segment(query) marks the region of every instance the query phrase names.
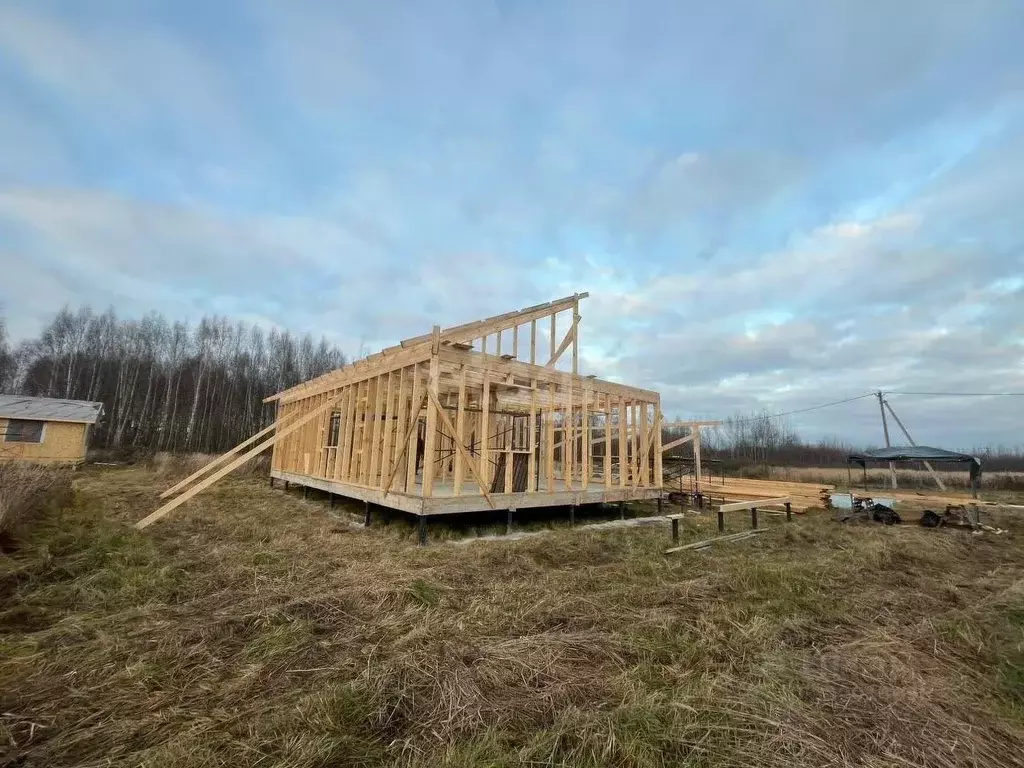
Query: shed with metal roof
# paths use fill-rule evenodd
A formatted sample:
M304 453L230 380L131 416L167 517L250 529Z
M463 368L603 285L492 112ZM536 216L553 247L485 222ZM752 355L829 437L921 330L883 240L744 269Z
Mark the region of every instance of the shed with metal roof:
M37 463L53 463L76 464L84 462L91 427L102 417L103 404L99 402L6 395L0 395L0 461L23 461Z

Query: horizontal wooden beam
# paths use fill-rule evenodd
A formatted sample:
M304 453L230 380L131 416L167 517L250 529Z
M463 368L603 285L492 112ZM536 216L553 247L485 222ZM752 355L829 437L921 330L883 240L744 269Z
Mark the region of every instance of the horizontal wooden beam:
M747 501L739 501L721 505L718 509L722 512L727 512L772 506L783 505L787 503L792 503L792 497L783 497L779 498L771 498L755 499Z
M463 350L442 346L439 355L443 362L465 365L475 369L511 373L522 379L536 379L540 382L569 386L582 394L585 389L606 394L621 395L626 398L654 404L659 401L659 394L655 392L599 379L580 376L516 360L503 360L499 357L474 351Z

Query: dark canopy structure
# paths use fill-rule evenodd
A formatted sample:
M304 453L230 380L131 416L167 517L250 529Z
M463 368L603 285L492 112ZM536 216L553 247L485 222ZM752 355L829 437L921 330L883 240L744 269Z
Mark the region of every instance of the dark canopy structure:
M895 462L934 461L964 463L969 463L970 478L972 491L976 497L980 487L981 471L981 463L978 458L970 455L927 446L906 446L877 449L848 455L848 464L858 464L865 468L868 462Z

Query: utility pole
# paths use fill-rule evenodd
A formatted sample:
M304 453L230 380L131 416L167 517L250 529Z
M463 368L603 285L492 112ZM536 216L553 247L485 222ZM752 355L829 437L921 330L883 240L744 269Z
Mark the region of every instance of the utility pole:
M879 403L886 447L890 449L891 445L886 416L884 399L881 391L876 392ZM889 464L892 488L897 488L897 478L894 463L890 461Z
M917 446L911 435L886 399L884 403L885 407L893 418L907 439L911 446ZM928 461L921 461L931 474L941 491L946 491L945 485L939 476Z

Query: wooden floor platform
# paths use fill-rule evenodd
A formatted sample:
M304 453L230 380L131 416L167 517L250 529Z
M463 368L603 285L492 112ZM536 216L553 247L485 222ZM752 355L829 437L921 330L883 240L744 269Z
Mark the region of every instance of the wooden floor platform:
M434 495L428 498L393 491L385 495L377 489L276 470L271 471L271 479L299 486L303 486L405 512L415 515L428 516L495 510L512 510L536 507L581 505L658 499L662 494L659 488L607 487L591 483L585 490L577 480L569 490L560 483L550 493L543 488L533 493L491 493L492 508L475 484L464 483L461 495L455 496L449 484L435 483L433 491Z

